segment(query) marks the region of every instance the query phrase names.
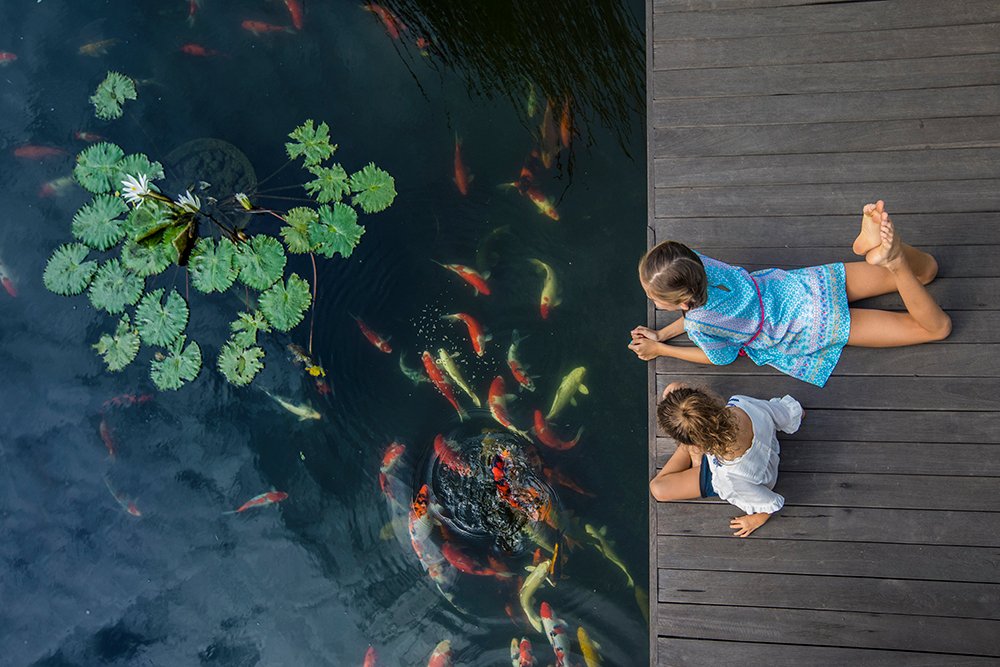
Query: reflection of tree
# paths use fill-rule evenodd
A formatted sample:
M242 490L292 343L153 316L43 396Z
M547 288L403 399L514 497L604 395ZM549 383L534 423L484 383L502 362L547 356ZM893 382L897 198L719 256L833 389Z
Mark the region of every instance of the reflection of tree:
M628 147L629 115L644 108L644 54L641 24L622 0L587 2L576 0L495 0L464 2L453 0L382 0L381 5L396 14L407 29L400 34L408 49L416 53L415 40L424 37L432 61L447 66L464 76L469 90L487 97L508 96L525 117L530 84L537 87L540 111L545 109L546 97L558 103L568 99L578 128L590 115L614 132L624 148Z

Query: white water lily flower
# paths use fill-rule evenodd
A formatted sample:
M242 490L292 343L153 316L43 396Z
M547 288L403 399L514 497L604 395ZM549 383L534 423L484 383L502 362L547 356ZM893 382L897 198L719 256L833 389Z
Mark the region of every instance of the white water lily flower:
M200 211L201 205L200 199L196 195L192 195L189 190L183 195L178 198L177 203L182 209L190 213L196 213Z
M125 178L122 182L122 190L121 195L127 202L135 207L139 207L142 203L145 197L150 194L150 189L148 179L145 175L141 174L137 178L127 174Z
M253 207L249 200L248 196L244 193L240 192L235 194L235 199L245 210L250 211L254 208Z

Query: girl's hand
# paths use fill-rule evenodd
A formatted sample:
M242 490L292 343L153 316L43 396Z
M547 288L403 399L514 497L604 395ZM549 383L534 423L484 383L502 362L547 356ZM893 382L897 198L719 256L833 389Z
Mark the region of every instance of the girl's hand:
M660 341L659 332L644 326L639 326L630 331L633 341L643 338L658 342Z
M770 518L770 514L766 513L757 513L733 518L730 520L730 528L738 530L733 535L739 537L747 537L766 522Z
M632 342L628 345L629 349L633 350L642 361L649 361L657 357L661 356L660 350L663 346L663 344L642 336L633 339Z

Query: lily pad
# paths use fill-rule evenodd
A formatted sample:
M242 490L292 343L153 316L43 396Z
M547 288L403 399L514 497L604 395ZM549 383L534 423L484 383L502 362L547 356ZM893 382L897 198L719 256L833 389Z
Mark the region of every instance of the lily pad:
M156 386L161 390L176 390L197 377L202 364L201 349L195 341L185 345L186 337L180 336L169 347L166 355L161 354L151 362L150 376Z
M163 179L165 175L163 167L159 162L151 161L145 154L139 153L127 155L118 162L117 167L118 172L115 177L116 187L121 187L121 182L127 176L131 176L137 178L144 175L149 181Z
M309 224L318 220L318 215L315 210L304 207L297 207L288 211L285 216L287 224L281 228L280 233L284 240L289 252L300 254L310 252L313 246L308 233Z
M161 273L172 263L171 256L162 245L144 246L130 240L123 244L120 255L120 260L125 267L137 275L143 278Z
M310 194L314 196L319 203L339 202L344 195L350 194L351 190L348 180L348 174L340 164L334 164L329 167L315 166L308 167L308 171L314 175L315 179L304 184L304 189Z
M318 221L309 224L309 235L316 252L325 257L331 258L337 254L349 257L358 243L365 230L363 226L357 224L357 213L352 207L339 202L329 206L321 206L318 211Z
M127 305L134 305L141 296L144 286L144 280L124 267L118 259L111 259L100 266L95 273L89 292L90 299L95 308L104 310L112 314L122 313Z
M318 127L314 126L313 120L308 119L288 135L293 141L285 144L288 157L292 159L303 157L305 167L316 165L331 157L338 146L330 144L329 127L324 121Z
M221 348L218 360L218 368L225 378L232 384L238 386L247 386L263 367L264 350L258 346L242 347L233 341L229 341Z
M238 271L234 265L236 247L229 239L221 238L217 246L212 238L200 238L197 243L191 255L189 267L193 284L200 291L206 293L223 292L230 288L236 279Z
M94 94L88 99L95 106L95 115L100 119L109 120L121 117L123 113L122 106L125 101L138 99L135 83L132 79L118 72L109 71L106 77L98 86Z
M144 295L138 305L135 312L136 324L143 341L147 344L153 346L166 346L182 334L188 322L189 312L188 305L178 292L172 289L163 303L164 289L157 289Z
M114 372L120 371L131 363L135 359L140 347L140 339L138 334L131 324L127 315L123 315L118 324L114 335L104 333L97 343L92 346L103 358L108 370Z
M239 313L237 319L230 324L231 331L233 332L231 338L239 347L247 348L257 344L257 333L271 331L271 325L260 311L255 310L251 313L243 312Z
M235 255L235 265L239 270L239 280L250 287L259 290L265 290L277 281L282 275L286 261L286 257L281 243L272 237L261 234L253 237L250 242L240 244Z
M293 272L284 284L280 280L260 295L259 300L259 306L261 311L273 327L279 331L288 331L301 322L311 302L310 283Z
M394 185L394 179L390 174L370 163L361 170L350 176L349 184L352 192L356 193L352 200L353 204L361 207L365 213L376 213L384 210L392 204L397 194Z
M105 194L99 194L90 202L86 204L78 210L72 222L72 232L74 236L96 250L106 250L121 241L125 234L123 226L123 220L118 217L127 212L128 208L121 198Z
M91 249L85 245L78 243L70 243L58 247L49 260L43 274L43 282L47 289L57 294L68 296L82 293L90 283L98 265L96 261L86 259Z
M101 142L87 148L77 155L77 163L73 172L75 178L83 187L92 193L97 194L111 192L121 185L116 181L118 174L118 162L124 155L122 149L116 145L108 142Z

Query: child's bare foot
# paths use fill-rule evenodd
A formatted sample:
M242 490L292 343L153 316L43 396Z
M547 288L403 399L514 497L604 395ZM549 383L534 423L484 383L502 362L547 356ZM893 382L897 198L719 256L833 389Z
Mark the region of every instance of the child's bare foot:
M902 251L902 243L899 235L895 232L893 224L886 213L882 211L879 231L880 237L880 244L869 251L865 257L867 263L893 270L901 262L906 261Z
M860 233L855 240L852 247L854 253L860 256L864 255L881 244L880 233L881 216L884 211L884 202L880 199L874 204L866 204L863 209L863 214Z

